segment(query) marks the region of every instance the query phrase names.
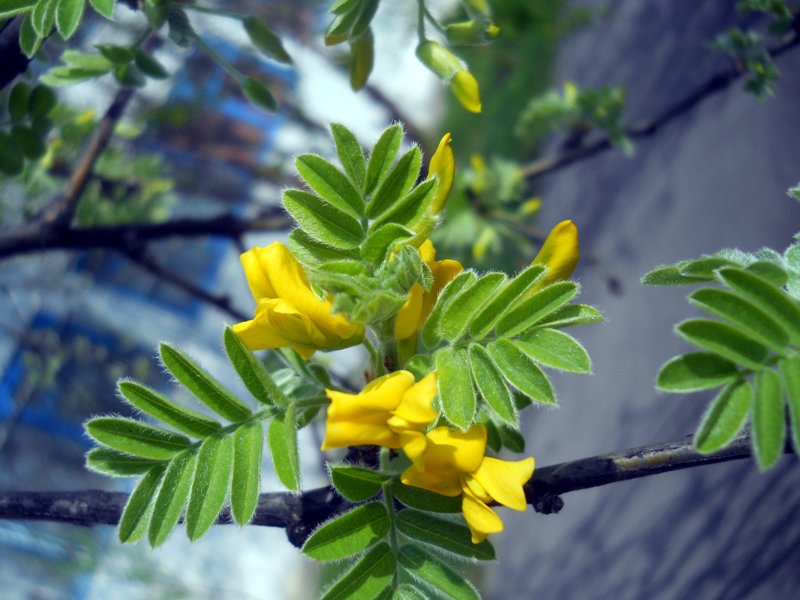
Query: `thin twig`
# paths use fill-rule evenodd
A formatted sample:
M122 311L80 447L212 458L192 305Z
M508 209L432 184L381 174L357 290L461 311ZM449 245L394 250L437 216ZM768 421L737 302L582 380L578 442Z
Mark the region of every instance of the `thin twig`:
M732 68L713 76L710 80L656 117L644 123L626 129L624 135L633 139L651 136L666 124L688 112L707 98L726 89L733 83L746 75L748 71L738 68ZM552 173L576 162L590 158L614 147L610 139L606 137L588 145L534 161L522 167L522 174L529 182L544 175ZM794 33L768 52L774 59L800 43L800 35Z
M690 440L652 445L558 464L537 469L532 480L524 486L528 502L538 512L546 514L558 512L563 506L562 494L672 471L749 458L751 454L751 441L749 433L745 432L734 440L728 447L713 455L703 455L694 450ZM128 495L124 493L88 490L75 492L0 492L0 519L53 521L85 526L118 523ZM317 524L352 506L327 486L307 491L299 495L288 493L262 493L251 525L283 527L294 545L300 545ZM222 524L230 523L232 519L227 509L216 522Z

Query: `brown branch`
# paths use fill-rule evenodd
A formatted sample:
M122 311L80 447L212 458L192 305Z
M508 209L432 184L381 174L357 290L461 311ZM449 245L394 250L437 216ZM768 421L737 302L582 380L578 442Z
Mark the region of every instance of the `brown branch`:
M623 134L632 139L643 138L653 135L664 125L690 111L704 100L726 89L733 83L746 75L747 71L736 67L717 74L704 84L656 117L639 125L627 128ZM529 182L541 176L555 172L576 162L584 160L606 151L614 147L610 139L606 137L588 145L534 161L522 167L522 174ZM794 33L782 42L768 51L773 59L800 44L800 34Z
M528 502L538 512L546 514L557 512L563 507L562 494L672 471L749 458L751 454L750 434L746 432L735 439L728 447L713 455L702 455L694 450L690 440L659 444L562 463L536 470L532 479L524 486ZM128 496L124 493L89 490L76 492L0 492L0 519L53 521L85 526L117 523ZM261 494L252 525L284 528L293 544L300 545L317 524L352 506L329 487L308 490L300 495L288 493L271 493ZM224 524L233 522L227 508L216 522Z

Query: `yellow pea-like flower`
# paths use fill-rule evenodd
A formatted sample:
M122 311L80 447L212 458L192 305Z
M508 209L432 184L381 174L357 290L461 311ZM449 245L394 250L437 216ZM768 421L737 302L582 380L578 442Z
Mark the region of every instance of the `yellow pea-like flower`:
M450 89L463 107L467 110L474 113L481 113L482 107L479 85L474 76L468 70L464 69L455 73L450 83Z
M327 410L326 433L321 450L358 445L375 445L391 448L402 448L411 461L416 461L423 452L427 443L422 431L439 416L432 406L437 392L437 372L433 372L416 383L413 374L407 371L397 371L371 381L359 394L350 394L326 389L326 394L331 402Z
M571 220L566 220L559 223L551 230L537 255L533 260L533 264L541 264L547 266L547 271L544 277L537 283L536 288L538 289L556 281L568 279L573 272L579 260L579 240L577 228Z
M433 284L427 293L418 282L409 290L409 298L399 311L395 319L394 332L396 340L404 340L414 337L422 327L432 311L439 293L444 287L448 283L464 269L458 261L452 260L435 261L436 251L431 241L427 239L418 249L422 259L429 267L433 275Z
M441 140L436 151L432 157L429 165L428 180L435 175L438 179L438 186L436 194L431 204L430 210L431 214L436 215L440 213L444 206L451 192L453 186L455 174L455 160L453 151L451 146L452 138L450 133L446 133Z
M248 347L254 350L284 347L291 347L307 360L317 350L329 350L355 345L363 338L364 331L362 326L349 322L345 316L333 313L330 300L319 297L311 287L304 269L283 243L276 242L268 246L254 248L241 255L241 260L250 289L257 304L254 319L233 325L233 330Z
M523 486L532 476L534 469L534 461L532 457L519 461L505 461L485 456L486 442L486 428L480 424L475 424L467 432L453 431L448 427L437 427L426 434L427 442L423 452L412 465L401 474L402 484L421 488L447 496L462 496L462 510L474 543L481 543L489 534L503 531L503 524L500 517L487 505L493 501L515 510L524 511L527 506Z

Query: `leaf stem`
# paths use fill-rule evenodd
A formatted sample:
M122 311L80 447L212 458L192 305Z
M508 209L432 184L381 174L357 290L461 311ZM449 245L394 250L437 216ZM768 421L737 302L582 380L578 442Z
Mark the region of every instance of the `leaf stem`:
M208 45L196 31L192 30L191 33L197 44L218 64L232 77L238 81L242 81L245 77L223 57L215 50Z

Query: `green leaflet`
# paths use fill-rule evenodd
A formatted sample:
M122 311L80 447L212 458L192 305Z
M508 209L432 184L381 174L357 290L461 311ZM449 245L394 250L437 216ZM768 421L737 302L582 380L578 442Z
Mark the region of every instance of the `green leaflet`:
M360 249L361 255L363 259L377 265L381 264L394 246L412 238L416 233L397 223L386 223L370 232L362 243Z
M796 242L785 251L784 257L785 263L788 269L787 288L789 293L796 299L800 299L800 243Z
M156 460L169 460L177 453L191 446L191 441L185 436L149 425L130 419L115 417L102 417L89 420L85 426L87 433L98 442L121 452L140 457Z
M297 157L295 163L297 170L310 187L322 198L337 209L357 219L364 213L364 203L360 193L353 185L348 178L333 165L321 157L310 154L304 154Z
M36 34L40 37L46 37L50 32L54 23L56 10L59 0L39 0L31 12L32 23Z
M152 509L148 532L148 541L153 548L160 546L167 538L177 524L182 513L188 496L195 468L197 456L194 450L188 450L179 454L171 461L164 474L159 491Z
M753 304L730 292L714 288L703 288L692 293L688 298L691 303L715 315L725 319L741 332L760 342L779 353L784 351L789 341L788 336L776 322Z
M292 491L300 491L300 474L297 444L297 433L295 420L296 414L296 409L294 405L290 405L284 414L275 416L270 425L268 433L269 444L275 470L282 484Z
M286 209L308 235L323 243L338 249L353 249L358 248L364 237L364 231L359 221L348 214L338 209L318 196L299 190L288 189L283 192L283 204Z
M800 355L796 354L788 358L782 359L779 364L781 376L786 395L787 402L789 409L792 436L795 452L800 457Z
M30 127L21 125L14 125L11 131L13 140L28 160L37 160L43 156L46 151L45 140Z
M366 215L372 219L380 216L411 189L419 174L421 162L421 151L415 146L400 158L396 164L385 176L372 196L366 207Z
M727 268L719 271L719 275L724 283L740 296L753 303L778 323L786 332L794 344L800 344L800 307L784 292L763 279L749 272L733 268Z
M284 408L288 406L289 400L276 384L261 363L234 332L230 327L226 327L224 334L224 343L227 356L250 393L262 404Z
M746 421L750 405L751 387L746 381L741 379L730 383L716 396L709 406L694 436L694 445L698 452L705 454L711 454L728 445L742 429Z
M263 443L263 428L261 422L251 422L243 425L235 431L233 443L233 463L231 493L231 507L233 516L236 523L242 526L246 524L251 520L258 502Z
M729 360L745 367L757 370L763 368L763 363L768 355L768 350L761 344L752 340L732 327L718 322L698 319L685 321L677 325L675 329L683 338L699 347L717 354Z
M90 450L86 455L86 467L91 470L107 476L120 477L130 477L144 474L151 468L161 463L151 459L147 459L127 454L108 448L101 447L97 447Z
M386 536L391 526L391 519L384 504L380 502L371 502L350 511L329 521L321 526L307 539L302 549L303 553L315 559L324 561L339 560L356 554L374 545Z
M579 288L576 283L569 281L564 281L553 284L538 291L532 296L521 303L499 320L496 329L497 335L503 337L511 337L523 331L571 300L578 292Z
M552 405L556 403L555 394L549 380L542 370L515 343L505 339L501 339L490 344L487 348L490 356L508 382L536 402Z
M788 274L785 269L777 263L767 260L763 261L757 261L750 264L745 267L746 271L758 276L778 288L784 286L788 280Z
M403 128L399 125L395 124L388 127L381 135L373 148L368 161L366 179L365 194L369 195L383 179L391 168L403 137Z
M405 509L398 513L396 519L396 528L403 534L414 540L428 544L452 553L480 560L495 560L495 552L488 540L477 544L472 544L470 530L465 526L441 519L413 509Z
M404 485L398 481L393 481L391 485L391 491L394 498L399 501L407 507L429 512L444 513L460 513L462 510L462 502L460 496L453 497L445 496L420 488Z
M730 382L738 376L738 369L735 364L715 354L703 352L697 352L675 357L662 366L657 379L656 388L662 391L677 393L688 393L715 388Z
M545 271L545 266L532 264L513 279L507 282L472 319L469 326L470 337L475 340L480 340L492 330L497 323L528 292L542 276Z
M439 376L439 395L443 413L449 422L460 429L465 430L472 424L476 413L477 403L471 378L466 350L462 348L448 347L436 353L436 363Z
M412 227L422 218L427 215L436 191L437 181L429 178L418 185L405 195L399 198L376 218L370 229L376 228L389 223L396 223L408 227Z
M164 466L158 465L148 470L138 483L130 495L120 518L118 529L118 538L123 543L132 543L138 541L146 532L157 491L164 473Z
M149 54L141 50L137 49L134 54L134 60L136 65L143 74L154 79L164 79L169 77L169 73L159 61Z
M759 469L763 471L770 469L776 464L784 450L786 429L780 378L777 372L772 369L764 369L756 373L754 380L752 410L752 436L754 452Z
M505 382L499 370L491 359L487 351L481 346L477 344L471 344L468 351L469 355L469 364L473 382L488 406L500 419L514 426L518 425L518 417L512 395Z
M118 390L121 396L129 403L143 412L193 437L204 438L219 431L221 427L219 423L196 412L183 407L150 388L132 380L118 381Z
M358 251L353 249L344 250L332 247L311 237L311 236L301 229L294 229L289 236L288 245L293 255L304 265L316 265L325 263L332 260L355 259L359 257Z
M241 90L246 99L252 104L267 111L272 112L276 111L278 107L278 103L268 88L258 80L252 77L246 77L240 81Z
M265 56L286 64L292 64L292 59L286 51L279 37L262 22L261 20L254 16L249 16L242 21L245 30L252 44Z
M392 600L428 600L428 595L414 586L413 584L405 583L399 586L392 597Z
M412 372L417 380L421 379L435 369L435 365L432 357L427 354L417 354L410 358L403 367L406 370Z
M716 270L729 266L736 266L737 263L727 258L718 256L708 256L693 260L683 261L680 263L678 268L680 273L685 276L701 278L705 280L709 281L714 279Z
M166 343L162 343L159 347L159 351L162 363L179 382L210 408L223 417L233 422L244 421L252 415L249 408L235 397L218 382L184 354L180 351Z
M521 341L516 342L516 346L531 358L545 366L565 371L582 374L591 374L591 359L580 343L570 336L554 329L542 328L537 328L521 336Z
M707 282L710 278L701 276L690 276L682 274L679 266L673 265L662 265L648 272L641 280L642 285L652 285L671 286L688 285Z
M425 323L422 330L422 338L426 346L431 349L435 347L442 338L439 332L439 325L441 318L443 312L460 292L467 287L473 285L477 278L476 274L471 271L464 271L454 278L440 293L435 304L434 308Z
M199 449L186 518L186 531L190 540L194 541L203 535L216 520L227 496L231 477L231 470L233 447L233 436L211 436L202 443Z
M331 133L335 143L338 156L341 163L347 175L360 193L364 188L366 182L367 172L367 164L360 144L351 131L341 124L334 122L331 126Z
M424 582L428 586L430 591L451 600L480 600L480 596L473 586L459 574L434 558L429 554L418 547L407 545L401 547L398 556L398 561L401 566L412 574L416 580Z
M378 8L380 0L361 0L361 10L359 13L358 19L354 23L350 34L353 39L357 38L363 34L369 26Z
M30 86L23 81L18 81L13 87L8 99L8 108L11 119L16 122L23 120L28 114L29 101L31 93Z
M32 59L38 51L44 38L37 33L34 27L32 13L28 13L23 20L21 25L19 41L20 48L27 58ZM40 80L44 80L44 75Z
M83 15L86 0L58 0L58 4L56 10L55 20L58 31L64 40L68 40L75 32Z
M439 325L439 330L445 339L452 342L460 338L466 331L471 321L476 314L485 304L491 300L497 289L505 283L507 277L501 273L490 273L481 277L472 285L464 290L450 302L443 311Z
M525 439L521 432L517 428L504 424L498 424L498 431L502 446L510 450L515 453L523 453L525 450Z
M388 476L371 469L346 465L336 465L330 467L331 482L339 493L344 497L354 502L362 502L376 495L380 490L383 484L388 480Z
M108 19L112 19L114 10L116 5L116 0L90 0L91 4L96 11L103 16Z
M371 550L358 561L355 566L335 582L323 595L321 600L363 600L377 598L390 584L395 575L396 567L395 558L388 544L382 543Z

